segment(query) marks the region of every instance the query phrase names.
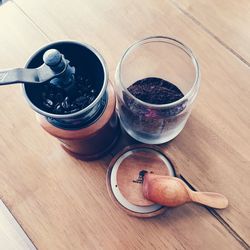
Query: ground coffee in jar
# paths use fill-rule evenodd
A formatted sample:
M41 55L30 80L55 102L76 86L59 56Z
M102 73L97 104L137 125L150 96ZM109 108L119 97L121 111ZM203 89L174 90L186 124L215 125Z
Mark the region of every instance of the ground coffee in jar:
M129 117L130 126L135 129L144 136L146 135L150 140L150 135L154 140L154 133L160 133L167 129L170 129L175 126L182 121L183 117L181 114L184 110L186 106L186 101L180 102L180 104L168 107L163 109L161 108L158 109L154 107L152 108L137 101L126 93L124 91L123 95L124 101L124 105L122 105L122 111L126 117ZM184 96L180 89L172 83L163 79L155 77L149 77L137 81L128 87L128 91L135 97L140 100L146 103L151 104L162 105L172 103L179 100Z

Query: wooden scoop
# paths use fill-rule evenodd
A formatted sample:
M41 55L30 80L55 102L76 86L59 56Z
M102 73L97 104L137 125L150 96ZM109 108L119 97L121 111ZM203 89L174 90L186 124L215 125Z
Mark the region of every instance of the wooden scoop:
M197 192L193 191L181 180L175 177L168 176L164 176L146 173L144 177L143 186L143 194L145 198L159 204L171 207L179 206L188 202L194 202L202 204L211 207L221 209L228 207L228 201L226 197L218 193L206 192Z

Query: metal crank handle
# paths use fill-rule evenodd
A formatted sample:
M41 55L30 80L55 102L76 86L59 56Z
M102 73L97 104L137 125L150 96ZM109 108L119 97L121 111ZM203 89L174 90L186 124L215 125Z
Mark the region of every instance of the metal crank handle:
M8 70L0 71L0 85L6 85L10 84L21 83L42 84L62 75L66 70L70 70L74 73L73 67L69 67L69 61L65 59L63 55L58 51L54 49L50 49L44 53L43 58L44 63L40 67L32 69L21 68L17 68Z

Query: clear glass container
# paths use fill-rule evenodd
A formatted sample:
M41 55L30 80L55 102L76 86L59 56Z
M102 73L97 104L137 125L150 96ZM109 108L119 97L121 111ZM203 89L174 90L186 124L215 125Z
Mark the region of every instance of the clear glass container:
M143 39L135 43L126 50L117 67L116 74L116 87L118 103L118 112L122 126L132 137L141 142L149 144L161 144L169 141L176 137L183 129L191 112L191 107L197 95L200 84L200 76L199 65L195 57L190 49L182 43L172 38L160 36L156 36ZM149 77L155 77L163 79L177 86L184 96L180 100L165 104L152 104L141 100L132 95L128 89L131 85L139 80L144 79Z

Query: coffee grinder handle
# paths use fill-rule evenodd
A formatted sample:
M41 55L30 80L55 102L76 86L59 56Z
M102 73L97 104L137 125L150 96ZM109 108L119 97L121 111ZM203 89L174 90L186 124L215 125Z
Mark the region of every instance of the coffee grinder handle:
M74 73L73 67L69 67L69 61L65 59L63 55L58 51L54 49L50 49L44 53L43 58L44 64L37 68L32 69L20 68L12 69L8 70L0 71L0 85L4 85L18 83L28 83L35 84L44 83L49 81L55 78L60 76L67 71Z

